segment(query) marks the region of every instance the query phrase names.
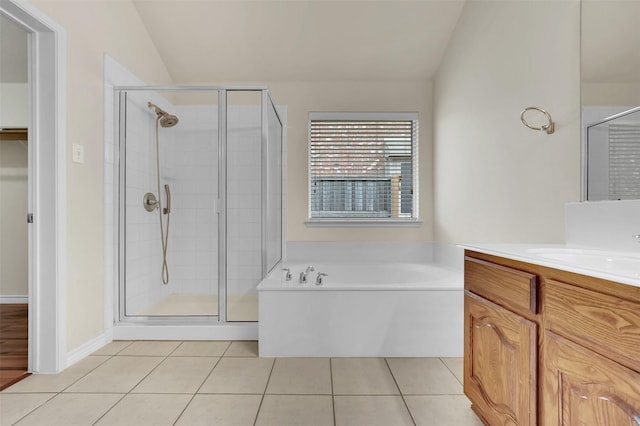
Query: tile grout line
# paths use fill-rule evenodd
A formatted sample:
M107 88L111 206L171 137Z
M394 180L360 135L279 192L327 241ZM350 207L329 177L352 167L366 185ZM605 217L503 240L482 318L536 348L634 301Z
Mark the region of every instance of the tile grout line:
M231 346L231 342L229 342L228 346L218 358L218 359L211 370L206 376L196 391L193 393L191 398L180 413L173 424L175 426L189 406L193 401L195 397L200 391L205 382L207 381L226 353Z
M125 394L124 394L106 411L100 416L96 420L96 421L91 424L94 425L96 424L104 417L129 394L127 393Z
M457 375L456 375L453 371L441 357L438 357L438 358L444 365L448 370L460 384L464 387L464 383L458 379Z
M73 392L65 392L68 388L72 386L86 376L108 361L116 355L95 355L98 356L105 356L108 358L93 368L61 390L54 392L7 392L6 394L48 394L50 393L54 395L30 411L13 423L16 424L21 421L52 400L62 394L73 394Z
M334 386L333 382L332 365L332 357L329 357L330 376L331 388L332 405L333 415L333 422L334 426L337 426L336 414L335 407L335 401Z
M413 415L410 410L406 401L403 393L399 386L397 381L390 366L387 358L384 358L385 363L397 387L404 405L407 411L414 426L417 425Z
M59 395L59 393L54 393L54 395L50 398L49 398L41 404L34 408L26 414L13 423L11 424L14 425L18 423L27 417L50 401ZM42 393L46 393L44 392L39 392Z
M278 358L274 358L270 372L261 398L253 425L254 426L256 426L257 421L260 411L262 407L268 386L275 367L275 364Z
M229 350L233 342L231 341L229 341L229 343L227 347L223 352L220 357L221 360L226 354Z
M180 343L164 357L160 356L146 355L139 355L142 357L162 357L163 359L136 383L126 392L124 393L122 397L97 419L93 424L94 425L97 423L110 412L112 411L114 407L126 397L131 394L131 391L135 389L139 385L154 371L164 362L169 358L170 354L174 352L177 348L181 346L183 342ZM119 353L123 351L126 347L117 354L112 357L117 357ZM115 391L114 394L118 394ZM128 347L132 345L127 345ZM126 356L125 354L121 356Z
M76 380L58 392L57 391L58 394L62 393L66 393L67 390L75 384L108 362L116 356L117 355L108 355L108 358L101 363L95 366L94 368L87 372ZM59 374L61 373L56 373Z

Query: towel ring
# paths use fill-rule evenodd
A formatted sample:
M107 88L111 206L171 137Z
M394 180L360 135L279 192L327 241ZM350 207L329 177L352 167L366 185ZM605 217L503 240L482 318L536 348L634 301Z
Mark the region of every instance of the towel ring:
M552 118L548 112L538 107L526 107L521 113L520 118L523 124L527 127L534 130L541 130L546 131L547 134L552 134L555 130L555 124L552 119ZM535 127L531 125L526 121L524 117L525 113L530 110L535 110L540 112L544 114L548 119L549 123L540 127Z

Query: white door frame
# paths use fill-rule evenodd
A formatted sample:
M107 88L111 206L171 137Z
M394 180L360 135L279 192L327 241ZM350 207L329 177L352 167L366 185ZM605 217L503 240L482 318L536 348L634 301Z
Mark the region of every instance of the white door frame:
M66 78L66 30L28 2L20 0L0 0L0 12L14 21L29 33L29 163L28 196L29 212L33 213L34 221L29 227L29 371L41 373L52 373L60 371L66 367L67 350L66 343L66 267L67 263L66 236Z

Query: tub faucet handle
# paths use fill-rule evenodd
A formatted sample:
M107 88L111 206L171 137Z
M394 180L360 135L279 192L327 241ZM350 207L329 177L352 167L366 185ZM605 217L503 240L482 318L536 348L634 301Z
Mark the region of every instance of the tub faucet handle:
M281 270L286 272L285 276L285 280L287 281L291 281L292 277L292 275L290 271L290 268L281 268L283 269Z
M307 274L303 271L304 272L300 272L299 279L299 283L306 283L307 281Z
M328 274L320 272L319 272L316 279L316 285L322 285L323 283L323 277L329 276L328 275Z

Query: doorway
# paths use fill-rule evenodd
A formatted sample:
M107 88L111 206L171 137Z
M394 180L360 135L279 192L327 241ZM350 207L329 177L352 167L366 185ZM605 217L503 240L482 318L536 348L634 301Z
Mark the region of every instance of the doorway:
M28 228L27 222L28 206L28 32L4 15L0 17L0 219L0 300L0 390L26 376L28 368Z
M27 291L26 295L28 306L28 372L55 373L65 368L67 355L65 306L66 296L66 156L65 142L66 136L66 33L64 29L32 5L14 0L0 0L0 14L27 33L27 72L28 76L27 125L28 131L25 135L27 147L27 209L30 221L27 227ZM23 223L27 222L27 216L23 216Z

